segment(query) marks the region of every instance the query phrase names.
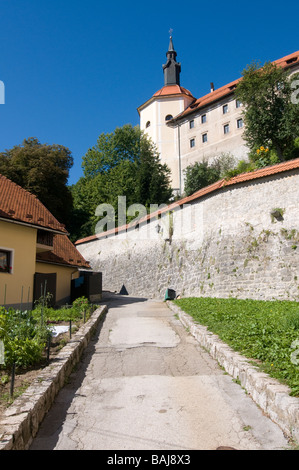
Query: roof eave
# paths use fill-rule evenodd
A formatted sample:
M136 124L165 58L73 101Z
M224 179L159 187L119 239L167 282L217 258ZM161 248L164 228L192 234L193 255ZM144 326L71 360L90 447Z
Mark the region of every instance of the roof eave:
M68 237L69 233L65 230L61 231L59 230L50 228L50 227L27 222L22 221L18 219L14 219L9 217L5 217L1 216L0 220L10 223L12 223L25 226L36 229L48 231L52 233L62 235L67 235Z
M188 110L187 111L188 108L178 115L172 119L167 122L167 125L171 125L171 124L175 125L179 123L179 121L183 121L186 117L186 120L190 115L195 114L199 111L204 109L212 105L220 100L228 97L229 96L234 94L234 90L230 90L229 92L222 95L222 96L214 99L206 103L201 106L200 103L196 108ZM195 103L194 102L189 105L189 107L193 105Z

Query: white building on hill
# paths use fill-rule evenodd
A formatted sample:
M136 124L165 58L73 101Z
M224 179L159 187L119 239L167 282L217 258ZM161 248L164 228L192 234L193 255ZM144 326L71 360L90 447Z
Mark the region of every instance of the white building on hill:
M140 117L140 128L146 132L156 145L162 162L167 164L171 170L173 189L180 195L183 189L183 171L188 165L226 153L234 155L238 160L246 157L248 150L242 136L243 132L242 105L235 97L234 92L240 78L218 89L211 83L211 92L197 99L193 96L191 92L180 85L180 78L181 64L176 61L177 54L173 46L172 36L166 56L168 61L163 65L164 81L164 86L142 105L138 109ZM273 62L289 70L292 74L299 71L299 51Z

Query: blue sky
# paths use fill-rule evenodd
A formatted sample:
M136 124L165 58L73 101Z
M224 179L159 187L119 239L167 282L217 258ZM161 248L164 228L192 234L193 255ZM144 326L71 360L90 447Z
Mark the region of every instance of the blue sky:
M109 132L128 123L136 126L139 122L137 108L153 95L163 84L162 65L165 61L169 40L169 29L173 28L173 39L178 61L182 63L181 85L187 88L197 98L209 92L211 80L217 88L241 76L243 69L255 59L263 64L299 50L298 34L296 24L299 12L298 2L291 1L280 4L272 1L226 2L216 0L210 2L148 1L138 2L79 0L0 0L0 38L1 42L0 79L5 84L5 104L0 106L0 152L20 144L25 138L36 137L43 143L64 145L70 149L74 158L74 165L70 173L69 184L74 184L82 175L82 157L90 147L95 146L99 134Z

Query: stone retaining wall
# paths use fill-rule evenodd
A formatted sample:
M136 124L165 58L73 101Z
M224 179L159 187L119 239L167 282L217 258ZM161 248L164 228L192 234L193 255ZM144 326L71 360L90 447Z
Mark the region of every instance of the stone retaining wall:
M208 351L213 358L235 379L239 381L242 386L259 406L283 431L287 436L299 442L299 398L289 396L290 389L261 371L256 367L249 363L248 359L234 351L226 344L221 341L218 336L208 331L206 327L196 324L190 316L184 312L176 305L171 302L167 301L168 306L173 312L177 314L182 323L196 339L203 348Z
M51 407L58 392L64 385L66 380L79 360L83 352L97 328L107 312L107 306L102 306L93 313L91 317L72 337L70 341L57 355L51 364L42 370L27 390L18 398L13 403L6 411L4 418L0 422L0 450L24 450L28 449L33 439L37 433L40 425L44 417Z
M95 271L101 271L103 275L103 290L120 292L123 284L130 295L135 295L163 299L167 288L172 288L180 295L186 297L194 296L251 298L262 300L299 300L299 169L277 174L225 187L180 206L172 215L170 231L166 226L167 219L161 220L153 217L146 223L122 232L77 243L77 248Z

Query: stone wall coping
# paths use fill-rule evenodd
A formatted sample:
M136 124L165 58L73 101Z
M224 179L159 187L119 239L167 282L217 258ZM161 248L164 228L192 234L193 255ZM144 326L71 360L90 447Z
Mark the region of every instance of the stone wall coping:
M53 403L55 398L59 391L64 385L66 379L72 371L74 366L78 363L83 352L101 321L107 312L107 305L98 307L90 318L72 337L68 344L61 350L50 364L42 370L23 394L15 400L4 413L4 417L0 422L0 450L27 450L32 442L38 431L40 424Z
M204 349L208 351L211 356L218 361L219 365L230 375L239 382L253 400L265 413L274 422L281 428L285 435L299 442L299 398L290 396L289 388L260 370L249 362L249 359L232 350L228 345L221 341L218 335L211 333L206 327L196 323L191 316L186 313L171 301L166 301L168 306L179 318L184 327L189 329L192 335Z

